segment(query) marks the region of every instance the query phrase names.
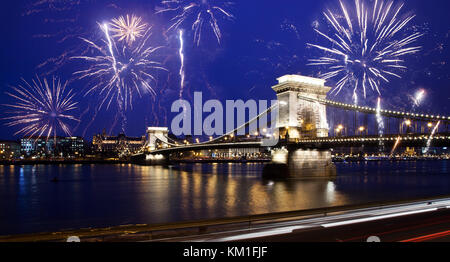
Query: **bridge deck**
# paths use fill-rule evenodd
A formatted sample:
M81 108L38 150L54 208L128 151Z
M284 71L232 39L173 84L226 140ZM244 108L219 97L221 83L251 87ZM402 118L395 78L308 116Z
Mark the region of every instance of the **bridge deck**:
M431 140L430 140L430 134L413 134L395 135L373 136L364 136L342 137L335 137L323 138L309 139L293 141L289 141L289 145L295 145L298 147L327 148L340 147L353 147L365 145L368 146L376 146L382 143L385 145L391 145L399 141L402 146L417 146L426 147L428 141L431 141L431 146L450 146L450 132L445 134L437 134L433 136Z
M395 144L399 140L402 145L413 146L420 146L425 147L430 139L430 134L404 134L401 135L369 136L335 137L321 138L294 140L280 140L279 146L285 145L294 146L300 148L326 148L343 147L372 146L376 146L382 143L385 145ZM263 147L262 141L253 141L251 142L233 142L223 143L197 144L185 145L177 147L172 147L160 149L145 153L148 154L161 154L165 155L173 153L190 151L239 148L248 148ZM444 134L437 134L433 136L431 146L450 146L450 133Z

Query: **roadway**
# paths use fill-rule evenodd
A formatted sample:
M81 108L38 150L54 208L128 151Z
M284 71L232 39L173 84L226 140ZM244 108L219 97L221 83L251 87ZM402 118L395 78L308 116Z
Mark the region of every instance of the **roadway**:
M216 242L335 242L367 242L369 237L375 236L382 242L450 242L450 199L440 199L429 202L418 202L388 206L381 208L367 208L330 214L290 221L284 221L258 225L253 226L251 230L232 230L227 232L213 233L200 236L173 238L157 241Z
M323 227L301 230L295 230L288 234L276 235L264 237L247 239L247 241L270 242L370 242L374 236L376 241L385 242L450 242L450 209L411 215L360 223L356 223L342 226L328 227Z

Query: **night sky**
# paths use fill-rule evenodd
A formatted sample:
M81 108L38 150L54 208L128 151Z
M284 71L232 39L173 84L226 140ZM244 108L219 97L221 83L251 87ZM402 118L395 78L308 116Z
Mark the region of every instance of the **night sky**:
M89 137L104 130L115 135L120 131L120 125L112 128L116 108L102 109L91 124L98 97L85 94L89 84L87 80L78 80L72 75L83 65L68 58L80 54L87 48L80 37L97 40L102 37L98 24L126 14L133 14L143 17L146 23L153 25L152 44L165 46L155 57L165 65L169 72L158 72L155 85L156 97L146 95L136 100L133 110L127 112L127 136L142 136L146 126L169 126L173 114L169 114L171 103L178 98L180 78L178 74L180 65L178 53L179 43L175 32L163 33L169 25L170 16L155 13L160 2L156 0L133 0L121 1L83 0L75 1L53 0L53 6L43 1L9 1L2 3L0 19L2 41L0 63L0 78L1 104L11 103L11 98L3 93L21 83L21 77L29 81L36 75L49 78L54 75L69 81L70 88L77 92L78 109L75 113L81 120L80 125L72 124L74 135ZM220 46L208 27L204 27L200 46L194 45L192 31L186 26L186 83L185 98L190 99L195 91L203 91L204 99L213 98L221 100L232 99L275 99L275 94L270 87L276 84L276 78L286 74L318 75L318 68L306 65L317 51L307 48L307 43L315 43L320 38L313 30L313 25L319 25L324 32L328 26L322 13L328 7L336 9L338 1L296 0L266 1L236 0L230 11L236 19L219 21L223 34ZM421 88L425 89L427 94L423 104L416 111L450 115L450 74L448 45L450 30L450 2L446 0L407 0L404 9L417 15L409 26L424 33L417 43L423 47L420 52L406 59L407 70L401 72L402 79L390 78L391 82L382 86L383 103L386 108L412 110L412 102L408 97ZM12 135L19 127L5 127L6 120L1 120L0 139L18 139ZM352 103L351 92L345 92L338 97L329 96L332 99ZM360 103L373 106L379 94L369 92L367 99ZM328 86L334 86L336 82L328 81ZM342 0L350 5L353 0ZM37 2L44 2L37 6L33 6ZM2 112L8 111L3 105ZM5 118L6 114L2 113L0 117Z

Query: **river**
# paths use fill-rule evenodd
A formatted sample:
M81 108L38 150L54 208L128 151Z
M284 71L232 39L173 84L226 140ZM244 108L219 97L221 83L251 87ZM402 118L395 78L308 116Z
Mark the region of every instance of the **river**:
M60 230L123 225L163 223L202 219L229 217L274 212L306 209L381 201L387 201L450 195L450 161L436 161L382 162L337 163L337 177L332 179L295 179L283 181L266 181L261 178L264 164L258 163L234 164L183 164L167 168L155 166L141 166L128 164L112 165L103 164L81 165L60 165L0 166L0 235L41 232L51 232ZM53 177L58 177L58 182L52 182Z

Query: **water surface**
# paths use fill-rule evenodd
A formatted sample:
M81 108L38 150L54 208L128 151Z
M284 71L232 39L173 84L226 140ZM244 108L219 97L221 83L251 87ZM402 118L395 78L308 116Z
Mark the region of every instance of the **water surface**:
M189 220L226 217L315 208L380 201L384 201L450 195L449 161L418 161L407 162L336 163L338 175L335 179L300 179L285 181L266 181L261 178L263 164L195 164L175 166L171 168L130 165L47 165L25 166L0 166L0 235L21 233L44 232L91 227L100 227L130 224L144 224L173 222ZM58 183L50 182L54 177L60 178Z

